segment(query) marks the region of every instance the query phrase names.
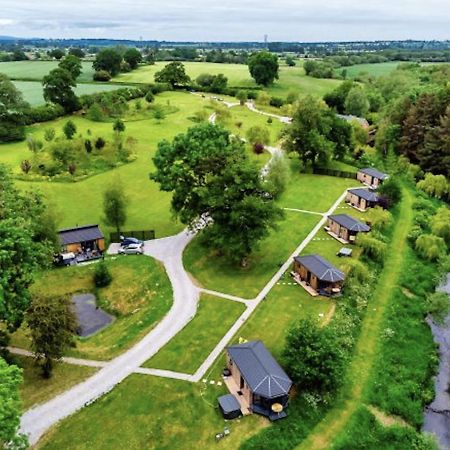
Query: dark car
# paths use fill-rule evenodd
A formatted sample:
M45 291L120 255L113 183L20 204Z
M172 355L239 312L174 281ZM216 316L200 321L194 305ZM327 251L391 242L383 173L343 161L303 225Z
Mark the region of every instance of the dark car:
M126 247L132 244L143 244L143 241L140 240L136 238L130 237L125 237L121 242L121 247Z

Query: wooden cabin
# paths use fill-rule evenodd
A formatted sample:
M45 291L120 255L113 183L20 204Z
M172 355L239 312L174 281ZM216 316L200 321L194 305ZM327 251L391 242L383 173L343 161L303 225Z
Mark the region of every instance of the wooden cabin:
M355 208L363 212L372 207L376 206L378 202L378 195L374 192L370 190L361 188L355 189L349 189L346 198L346 202Z
M357 175L357 179L368 186L372 187L376 189L380 185L390 176L373 168L364 168L358 170Z
M250 411L267 417L272 421L287 417L286 410L288 406L290 390L292 386L292 381L260 340L229 346L226 351L227 361L227 368L230 374L225 380L226 384L241 404L248 405Z
M97 254L95 253L102 254L105 249L105 239L98 225L86 225L84 226L60 230L58 234L61 246L62 253L86 254L86 253Z
M325 228L328 234L343 244L354 243L356 239L358 233L363 232L370 232L370 226L346 214L338 214L336 215L330 215L328 218L328 223L326 228Z
M345 274L319 255L315 254L312 255L298 256L294 258L294 264L293 271L294 279L308 291L313 295L335 296L341 293L343 283L345 278Z

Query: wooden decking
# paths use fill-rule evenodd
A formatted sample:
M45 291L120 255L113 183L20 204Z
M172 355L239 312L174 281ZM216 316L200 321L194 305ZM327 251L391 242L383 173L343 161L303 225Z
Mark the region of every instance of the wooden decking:
M229 377L223 377L224 382L228 389L231 394L235 396L239 403L241 407L241 411L244 416L252 414L252 412L250 408L250 406L244 396L238 393L240 390L238 386L235 382L232 376L227 376Z
M345 239L344 239L337 235L333 232L327 227L325 227L325 231L332 237L341 243L345 245L349 244L351 242L347 240Z
M319 296L319 293L304 281L302 280L298 274L293 274L293 278L296 283L297 283L307 291L311 296L315 297Z
M348 202L346 202L348 205L361 212L367 212L367 208L365 209L363 209L359 207Z

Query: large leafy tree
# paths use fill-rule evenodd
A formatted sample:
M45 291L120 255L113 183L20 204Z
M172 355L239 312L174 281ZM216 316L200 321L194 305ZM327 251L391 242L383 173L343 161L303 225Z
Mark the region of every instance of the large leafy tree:
M76 86L76 82L71 73L64 69L59 67L51 71L48 75L43 78L43 85L44 87L43 92L45 100L62 106L66 112L73 112L79 108L79 101L73 90Z
M4 166L0 165L0 303L0 327L13 331L20 327L25 313L29 306L30 298L28 287L32 284L34 271L49 262L55 240L54 232L56 227L48 208L39 194L35 193L20 193L14 186L9 172ZM43 224L47 224L44 229Z
M0 142L6 142L25 139L25 128L22 122L22 111L29 105L24 101L21 93L9 79L6 75L0 74Z
M263 187L258 169L249 159L241 142L231 138L229 132L220 127L209 124L205 124L189 129L187 133L176 136L173 142L162 141L153 160L157 170L150 177L160 184L162 190L172 192L172 210L183 223L192 226L200 215L207 214L214 222L203 232L205 241L208 245L244 265L248 257L263 237L275 226L276 220L282 216L282 211L275 206L273 201Z
M321 328L317 322L309 318L302 320L289 331L286 338L286 344L283 352L283 356L289 375L301 390L321 393L334 391L342 378L344 370L345 355L339 337L334 328L330 327Z
M287 151L293 152L297 152L305 165L310 164L314 167L318 165L323 165L333 157L338 158L342 158L346 151L351 149L351 130L350 125L346 124L340 119L321 101L308 96L300 100L294 113L292 125L286 132L286 138L284 144Z
M338 113L343 114L345 113L345 104L348 94L354 85L354 82L351 80L347 80L339 85L339 86L332 91L328 93L324 96L324 100L330 108L335 108Z
M263 51L254 54L249 57L248 62L249 72L256 82L258 84L262 85L267 86L273 83L275 79L278 79L278 73L279 67L278 60L278 56L269 52Z
M105 71L109 73L113 76L117 75L120 71L122 60L123 59L121 54L118 50L111 48L105 48L98 53L95 60L93 64L93 68L97 71Z
M27 322L30 329L33 350L38 361L42 360L43 377L50 378L52 374L53 362L61 359L67 349L74 345L74 337L77 327L77 321L73 311L70 299L67 297L62 298L58 297L47 297L38 295L33 297L31 305L27 313Z
M124 54L123 59L129 64L131 69L133 69L133 70L137 68L139 63L141 63L143 58L141 52L135 48L129 48Z
M21 405L19 393L19 388L22 381L22 376L21 371L17 366L9 365L0 356L0 448L4 449L17 450L27 448L27 442L26 437L18 434L21 412Z
M105 221L108 225L113 226L120 234L120 229L125 225L127 217L127 200L122 183L118 180L117 180L108 187L104 193L103 200L103 209L105 217Z
M190 77L186 74L184 65L180 62L172 62L167 64L163 69L155 74L155 81L157 82L170 84L173 87L178 87L187 85L190 81Z
M81 75L82 71L82 64L80 58L74 55L70 54L64 58L59 64L58 66L61 68L66 70L71 74L73 79L75 80Z
M345 110L347 114L354 115L360 117L365 117L369 110L370 105L366 94L364 90L361 86L357 85L350 89L346 97L345 104Z

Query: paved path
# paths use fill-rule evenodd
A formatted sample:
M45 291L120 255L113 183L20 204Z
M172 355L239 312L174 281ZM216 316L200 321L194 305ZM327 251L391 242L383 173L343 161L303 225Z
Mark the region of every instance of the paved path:
M287 116L283 116L267 112L257 109L254 103L255 102L250 101L246 103L247 108L256 113L266 116L274 118L278 120L283 123L289 124L292 122L292 118Z
M90 378L59 395L46 403L37 406L25 412L21 420L21 432L27 434L32 445L54 424L102 396L140 367L146 361L150 358L179 332L195 316L199 297L199 290L192 282L183 267L182 258L182 253L186 245L190 242L194 235L184 231L175 236L146 242L144 250L146 254L162 261L173 287L174 301L170 311L143 339L126 352L108 363Z

